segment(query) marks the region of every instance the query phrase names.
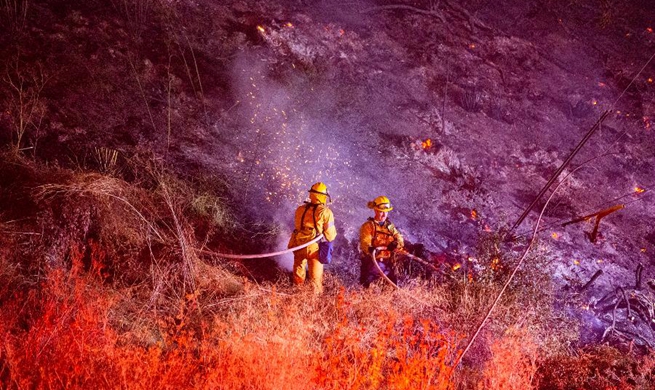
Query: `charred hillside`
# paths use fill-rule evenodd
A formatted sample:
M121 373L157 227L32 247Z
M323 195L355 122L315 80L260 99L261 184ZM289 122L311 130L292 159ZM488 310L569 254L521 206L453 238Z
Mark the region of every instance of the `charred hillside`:
M138 303L107 316L119 333L153 346L171 329L202 333L209 316L228 323L253 315L253 306L225 304L281 289L295 297L287 288L291 254L255 261L235 261L216 255L276 252L286 248L294 211L314 181L329 185L337 232L335 260L326 270L326 288L332 307L319 309L320 301L310 301L304 309L367 323L368 293L359 288L358 228L370 215L366 203L378 195L389 196L395 207L390 217L405 237L409 251L430 265L412 263L403 269L399 287L418 290L424 306L401 299L416 320L442 318L437 326L471 335L528 246L528 254L480 345L463 364L478 373L491 360L494 336L519 323L535 324L535 352L558 345L557 356L540 355L538 377L545 388L558 388L552 373L568 365L570 349L610 344L610 350L593 350L576 376L620 352L648 355L655 344L655 229L649 218L655 210L652 195L655 166L655 11L649 1L452 1L200 1L114 0L110 1L0 0L0 143L0 224L5 286L1 299L9 303L12 289L28 295L56 269L73 275L96 275L99 288L129 294L153 315L142 321ZM4 323L6 334L35 329L32 314ZM340 292L363 295L356 310L342 305ZM303 337L321 339L327 327L315 324ZM393 292L381 291L385 310L393 310ZM277 314L302 321L302 313L279 310ZM623 374L635 387L645 376ZM547 342L543 330L551 327L555 336ZM9 383L10 378L0 369L0 380ZM463 344L454 336L443 343ZM147 330L137 336L137 322ZM372 381L360 388L378 388ZM371 320L377 330L385 325Z

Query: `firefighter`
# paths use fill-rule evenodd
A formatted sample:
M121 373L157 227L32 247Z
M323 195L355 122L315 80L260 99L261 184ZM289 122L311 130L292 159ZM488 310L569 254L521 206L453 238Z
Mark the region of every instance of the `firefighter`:
M397 278L395 274L393 261L395 251L403 248L404 244L403 238L400 233L388 218L388 214L393 208L389 199L385 196L379 196L367 204L368 208L373 209L375 214L374 217L369 218L360 228L360 253L361 257L360 282L367 289L372 282L382 277L380 270L388 277L394 284L397 284ZM374 249L376 250L375 257L380 271L373 261L372 257L372 253Z
M320 181L311 186L309 193L309 202L305 202L296 209L294 220L294 229L287 248L295 247L307 243L323 233L325 243L331 245L337 234L335 226L333 212L327 207L327 201L330 197L326 185ZM318 294L322 293L323 265L319 259L319 243L314 243L304 248L294 251L294 262L292 274L293 283L297 285L304 284L307 275L314 290Z

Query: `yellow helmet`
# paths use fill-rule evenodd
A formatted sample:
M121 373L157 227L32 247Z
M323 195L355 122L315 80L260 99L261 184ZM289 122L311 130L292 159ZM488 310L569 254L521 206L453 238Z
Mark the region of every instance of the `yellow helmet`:
M372 201L368 202L367 206L372 209L385 212L389 212L389 211L393 210L393 206L392 206L388 197L384 196L379 196Z
M325 204L328 198L332 199L331 198L328 192L327 187L324 183L320 182L316 182L318 183L313 184L308 192L310 193L310 199L312 203L320 203Z

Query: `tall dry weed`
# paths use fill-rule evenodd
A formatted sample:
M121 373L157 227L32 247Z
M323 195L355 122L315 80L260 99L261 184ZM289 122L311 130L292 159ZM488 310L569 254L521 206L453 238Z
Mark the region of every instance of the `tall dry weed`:
M521 390L534 388L534 379L537 368L538 346L534 341L532 335L523 328L517 327L511 327L490 346L491 358L487 361L483 370L483 380L481 388L488 390Z

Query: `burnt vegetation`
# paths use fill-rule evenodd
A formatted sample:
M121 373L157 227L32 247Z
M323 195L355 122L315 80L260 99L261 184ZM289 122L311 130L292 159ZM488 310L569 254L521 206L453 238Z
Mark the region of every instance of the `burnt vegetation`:
M631 213L617 222L616 213L593 220L589 206L599 204L603 176L630 166L630 191L643 172L652 172L655 67L646 67L646 76L633 80L641 55L621 61L623 38L630 46L655 50L655 38L641 13L648 1L507 1L522 18L517 27L490 11L496 6L484 1L316 2L114 0L110 1L0 0L0 387L10 389L165 388L246 389L650 389L655 378L655 286L653 270L654 232ZM288 271L274 258L238 260L224 255L274 252L287 243L290 212L310 183L326 176L331 181L338 235L334 263L327 267L324 295L290 286ZM623 149L631 156L565 182L539 234L508 228L570 150L571 126L584 127L599 114L598 104L613 101L625 87L627 96L613 112L603 134L649 129L650 140L635 132ZM394 222L406 236L408 255L398 257L399 290L381 283L365 291L358 286L357 230L363 215L356 208L372 191L390 191L396 205ZM574 49L596 55L604 82L587 83L590 73L575 77ZM608 186L605 191L629 210L649 188L637 188L628 202L620 189ZM555 24L575 48L542 49L557 42L551 35L537 36ZM606 47L581 45L596 34ZM550 74L548 83L534 79L534 74Z

